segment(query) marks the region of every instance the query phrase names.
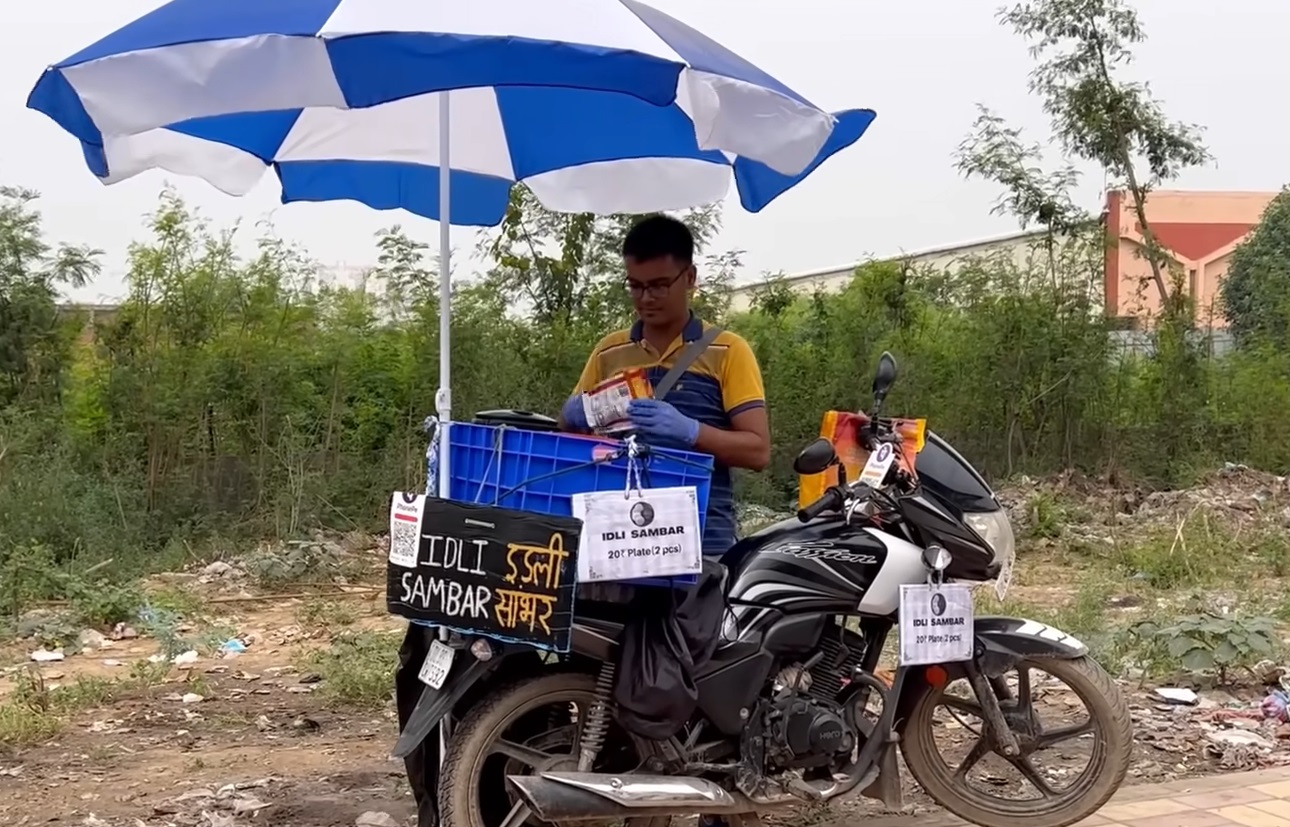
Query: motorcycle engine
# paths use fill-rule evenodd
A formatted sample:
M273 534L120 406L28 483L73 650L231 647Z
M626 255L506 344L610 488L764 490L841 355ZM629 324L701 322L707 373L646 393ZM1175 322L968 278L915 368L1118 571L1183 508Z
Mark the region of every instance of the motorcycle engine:
M810 689L812 675L795 665L785 668L775 682L780 692L771 703L766 715L766 756L769 762L780 769L809 768L828 766L836 757L849 755L855 747L855 739L839 705L814 693L806 694L783 690L790 686L804 691Z
M795 695L772 703L768 717L767 760L780 769L821 767L832 763L836 757L849 755L855 746L855 738L844 720L841 710L835 704L825 703L807 696Z

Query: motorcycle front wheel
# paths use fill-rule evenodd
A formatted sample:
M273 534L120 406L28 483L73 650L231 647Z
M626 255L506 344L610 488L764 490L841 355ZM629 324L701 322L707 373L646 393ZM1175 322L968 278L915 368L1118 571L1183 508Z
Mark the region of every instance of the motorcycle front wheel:
M1021 748L1021 755L1009 758L994 751L975 697L958 696L946 691L949 687L929 687L911 711L902 740L902 752L911 774L932 799L954 815L981 827L1066 827L1092 815L1107 802L1123 782L1131 760L1133 739L1130 709L1119 687L1094 660L1084 657L1071 660L1039 658L1018 662L1015 681L992 680L1003 713ZM1046 729L1038 721L1033 702L1031 674L1042 672L1063 683L1083 702L1088 714L1086 722ZM1042 750L1067 745L1078 738L1090 753L1087 767L1067 786L1057 789L1031 759ZM1039 798L1020 799L1004 797L999 779L989 778L996 788L988 790L973 786L967 774L987 756L996 756L1038 791ZM952 764L944 759L934 737L949 726L977 736L966 756ZM936 708L947 707L958 722L939 726L932 716ZM977 718L976 726L961 722L958 713Z

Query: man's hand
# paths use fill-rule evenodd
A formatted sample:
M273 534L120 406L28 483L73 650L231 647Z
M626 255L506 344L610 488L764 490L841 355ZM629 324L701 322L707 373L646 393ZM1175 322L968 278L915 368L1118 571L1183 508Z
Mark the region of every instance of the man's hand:
M628 410L629 419L639 434L651 441L689 449L694 447L699 435L700 425L698 421L683 415L671 404L656 399L634 399L629 403Z
M561 409L560 422L562 429L580 432L590 431L583 400L584 394L578 393L570 397Z

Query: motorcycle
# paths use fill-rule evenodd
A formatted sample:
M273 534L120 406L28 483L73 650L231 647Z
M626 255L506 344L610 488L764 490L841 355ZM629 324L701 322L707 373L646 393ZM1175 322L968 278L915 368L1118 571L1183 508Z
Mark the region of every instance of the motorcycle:
M869 454L890 458L882 470L846 483L844 475L798 514L741 540L726 554L728 611L719 648L697 676L698 712L675 738L650 742L613 725L611 702L617 644L626 620L610 607L579 603L569 655L557 656L486 638L450 637L458 653L440 690L426 687L394 754L407 755L450 712L455 719L439 779L439 814L445 827L516 827L527 822L625 822L628 827L665 827L676 814L719 816L735 826L760 824L759 812L859 793L895 807L902 803L897 749L915 780L941 807L969 822L987 827L1065 827L1091 815L1111 797L1127 774L1133 739L1129 708L1120 690L1080 641L1055 627L1019 618L965 615L972 632L965 658L934 663L903 662L887 680L879 675L883 646L901 622L902 588L1008 578L1016 546L1006 513L981 475L946 442L928 430L911 449L903 421L881 417L882 404L897 376L895 360L884 352L872 383L874 401L861 435ZM1087 706L1090 718L1084 724L1044 729L1030 697L1033 669L1063 681ZM967 771L990 753L1001 758L1041 792L1038 800L993 796L968 784ZM933 712L943 705L981 720L976 742L957 767L946 762L935 745ZM1031 760L1036 752L1073 739L1092 740L1090 765L1068 787L1056 789ZM805 476L839 469L833 443L821 438L799 453L794 469ZM971 690L962 696L948 690L961 682Z

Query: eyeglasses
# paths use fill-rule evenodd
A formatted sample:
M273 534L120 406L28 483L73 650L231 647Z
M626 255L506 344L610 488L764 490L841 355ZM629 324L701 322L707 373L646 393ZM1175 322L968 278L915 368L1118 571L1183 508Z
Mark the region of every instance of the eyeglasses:
M691 265L685 265L672 279L662 279L643 284L630 279L626 280L626 286L632 296L639 298L647 294L654 298L659 298L665 295L671 287L689 271Z

